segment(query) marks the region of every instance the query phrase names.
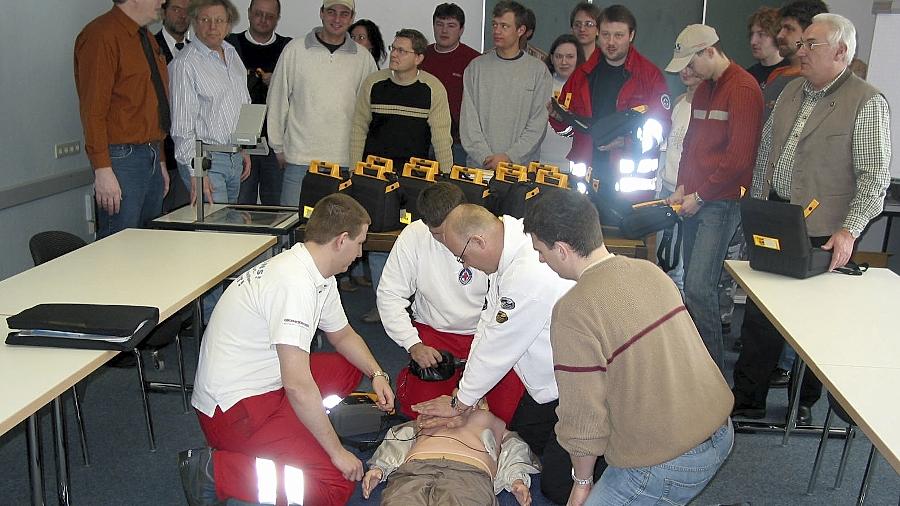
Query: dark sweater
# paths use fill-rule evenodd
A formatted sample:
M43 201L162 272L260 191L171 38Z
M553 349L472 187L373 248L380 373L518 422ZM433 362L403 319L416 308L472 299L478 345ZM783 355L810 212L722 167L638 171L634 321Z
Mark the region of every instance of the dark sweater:
M245 66L248 70L248 89L250 93L252 103L265 105L268 87L256 73L257 70L268 73L273 72L284 47L291 41L291 37L286 37L276 34L276 40L270 45L261 45L250 42L247 38L247 31L237 33L233 33L226 37L226 41L234 46Z

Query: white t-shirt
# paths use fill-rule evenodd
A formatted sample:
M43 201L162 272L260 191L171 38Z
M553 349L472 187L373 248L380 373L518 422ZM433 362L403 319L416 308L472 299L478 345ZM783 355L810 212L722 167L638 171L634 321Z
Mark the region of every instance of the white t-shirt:
M412 306L413 319L439 331L467 335L475 333L487 291L487 276L482 272L469 268L464 268L450 251L433 237L428 228L420 219L405 228L400 234L392 249L385 266L377 291L377 304L382 323L388 336L407 350L421 341L406 310L410 305L409 299L414 295Z
M473 405L501 380L510 369L514 369L532 398L542 404L556 400L558 396L550 339L551 313L556 302L575 285L574 281L561 279L547 264L541 263L529 237L524 233L522 220L503 215L504 231L504 244L497 272L489 276L489 288L487 298L464 372L459 384L458 399L466 405Z
M317 328L330 332L339 331L348 325L333 275L326 279L320 274L304 244L299 244L244 273L225 290L212 315L203 338L191 405L210 417L218 406L225 412L242 399L283 388L276 344L292 345L309 352L312 339Z

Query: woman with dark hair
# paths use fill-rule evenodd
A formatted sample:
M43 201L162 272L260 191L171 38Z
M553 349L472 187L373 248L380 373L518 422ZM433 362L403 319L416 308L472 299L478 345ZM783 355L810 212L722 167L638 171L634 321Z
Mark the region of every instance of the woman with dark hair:
M553 100L558 99L560 91L568 78L577 66L581 65L585 60L584 50L574 35L568 34L562 34L551 44L547 66L553 78ZM571 149L572 139L556 133L551 127L549 127L541 146L540 162L558 166L562 172L569 173L569 162L566 157ZM559 102L565 106L565 98Z
M351 25L349 32L352 39L370 51L379 69L386 58L386 48L378 26L370 20L366 19L360 19Z

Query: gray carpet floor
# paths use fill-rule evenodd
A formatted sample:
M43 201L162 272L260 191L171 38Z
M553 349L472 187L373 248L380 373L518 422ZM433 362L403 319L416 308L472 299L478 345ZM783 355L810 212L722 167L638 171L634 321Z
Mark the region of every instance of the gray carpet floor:
M184 414L178 393L152 393L150 400L158 447L156 452L149 451L142 415L136 370L104 367L86 379L83 409L87 430L91 463L89 467L83 466L70 398L66 397L72 505L185 505L176 466L177 452L204 445L204 439L193 412ZM832 489L843 439L832 439L823 463L817 490L810 496L804 494L819 437L800 435L792 437L787 447L781 447L781 436L770 433L738 433L731 456L716 477L694 504L709 505L749 502L754 505L854 505L871 445L861 433L854 441L842 489ZM0 468L4 472L0 483L0 505L28 504L29 492L24 430L21 426L0 437ZM371 289L363 289L342 296L350 322L366 340L383 367L394 376L408 359L404 351L386 337L380 324L363 324L358 318L372 306L374 299ZM900 478L881 457L877 457L877 465L866 505L896 505L900 496ZM47 504L56 503L49 414L44 409L41 415ZM174 349L162 350L166 362L164 370L155 370L148 359L147 376L152 379L175 381L177 374ZM772 420L783 419L786 408L786 390L773 390L769 397L769 414ZM187 337L184 344L190 372L196 362L197 342ZM371 500L362 500L358 487L349 505L377 504L380 488ZM814 408L815 422L824 421L827 401L823 398ZM534 483L532 489L536 506L549 504ZM501 505L516 504L511 495L504 492L500 498ZM728 356L728 368L732 367L737 353ZM739 308L734 333L739 332ZM4 385L3 389L13 389L16 385Z

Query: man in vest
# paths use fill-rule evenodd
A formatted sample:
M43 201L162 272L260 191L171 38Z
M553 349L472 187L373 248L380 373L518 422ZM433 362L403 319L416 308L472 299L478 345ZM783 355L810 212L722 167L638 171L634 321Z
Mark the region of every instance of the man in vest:
M752 193L754 198L784 201L805 206L814 199L820 203L806 221L812 244L833 252L830 270L845 265L850 258L855 242L870 221L880 214L890 178L889 167L891 153L889 107L881 92L854 75L848 68L856 49L856 32L852 23L842 16L824 13L816 15L797 45L802 77L786 85L764 127L753 176ZM752 301L748 301L741 334L744 345L734 371L735 417L764 418L769 379L783 345L783 338ZM808 371L801 388L798 424L811 423L810 409L821 394L821 383Z

